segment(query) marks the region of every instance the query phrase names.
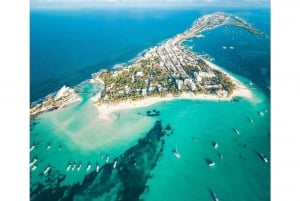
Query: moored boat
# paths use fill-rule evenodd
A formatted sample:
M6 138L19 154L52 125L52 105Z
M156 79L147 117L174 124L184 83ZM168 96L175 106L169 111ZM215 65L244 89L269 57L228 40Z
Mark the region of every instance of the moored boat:
M173 154L174 154L176 158L180 158L181 156L182 155L178 152L177 148L177 144L176 147L176 148L177 149L173 150Z
M238 136L240 134L239 130L235 128L233 128L233 130Z
M44 171L44 173L43 171L44 175L48 174L49 170L50 172L51 166L49 164Z

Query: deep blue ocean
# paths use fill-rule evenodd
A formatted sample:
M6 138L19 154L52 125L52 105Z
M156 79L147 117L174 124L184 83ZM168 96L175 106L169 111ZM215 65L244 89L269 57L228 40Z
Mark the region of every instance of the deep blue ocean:
M205 8L207 9L186 9L182 10L174 9L153 10L149 9L139 9L128 10L124 9L106 10L33 11L30 12L30 103L44 97L50 93L56 91L64 84L72 87L89 78L92 73L104 68L112 68L115 64L127 62L133 59L141 52L189 28L195 19L207 13L211 13L220 9ZM225 32L225 27L207 32L211 32L207 38L195 39L194 52L205 52L216 59L216 63L231 71L248 77L264 89L269 85L269 79L264 79L270 72L270 55L260 55L270 51L270 41L259 38L248 37L244 32ZM259 29L270 35L270 10L232 10L222 10L242 17ZM215 39L220 37L235 47L234 52L223 51L222 46L225 41ZM236 67L236 63L244 64ZM233 65L228 65L229 61Z

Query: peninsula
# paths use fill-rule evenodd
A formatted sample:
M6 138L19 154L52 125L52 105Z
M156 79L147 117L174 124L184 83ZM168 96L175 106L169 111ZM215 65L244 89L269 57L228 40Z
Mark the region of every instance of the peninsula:
M265 34L255 29L241 18L225 13L218 12L213 14L204 16L196 20L191 28L185 31L185 32L167 40L158 46L153 47L144 54L136 59L134 63L128 66L120 67L116 70L106 70L101 72L94 77L90 82L102 85L102 90L93 99L99 110L99 118L104 119L109 119L108 115L113 112L123 109L127 109L147 106L158 102L176 99L199 99L222 100L231 100L234 96L252 97L251 91L239 81L230 75L224 72L217 66L186 48L182 46L182 42L190 38L197 37L205 30L212 29L222 25L226 25L237 26L245 29L254 34L265 36Z
M121 66L114 70L102 70L93 76L89 83L101 85L101 89L93 99L95 104L99 110L99 117L103 119L107 119L109 114L120 109L126 109L145 106L159 102L164 101L181 98L188 99L201 99L230 100L236 96L241 96L251 98L252 95L250 90L235 78L228 74L212 63L181 45L183 41L195 37L199 37L201 32L224 25L237 26L245 29L254 34L265 36L265 34L255 29L241 18L227 13L219 12L203 16L195 21L190 29L167 40L161 44L150 49L141 56L136 59L134 63L127 66ZM41 112L60 108L66 105L80 100L78 94L72 89L67 89L63 87L56 95L51 96L42 103L31 108L30 115L35 115ZM61 90L65 91L62 94Z

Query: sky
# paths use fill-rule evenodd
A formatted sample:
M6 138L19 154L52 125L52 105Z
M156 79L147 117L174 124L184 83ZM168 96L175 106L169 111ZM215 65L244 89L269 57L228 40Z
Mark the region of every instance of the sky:
M222 7L270 7L270 0L30 0L30 8L67 8L90 7L200 7L204 6L217 7L215 6Z

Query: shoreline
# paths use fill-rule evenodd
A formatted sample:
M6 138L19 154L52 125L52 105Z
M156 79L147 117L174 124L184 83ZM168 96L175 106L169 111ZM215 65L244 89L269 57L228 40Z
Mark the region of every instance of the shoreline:
M235 97L243 97L250 100L253 99L253 94L250 89L232 75L226 72L220 67L213 63L203 59L211 68L216 69L227 75L235 85L236 87L231 95L227 97L220 97L216 95L208 94L195 94L192 92L185 92L181 93L178 97L169 94L164 97L146 97L142 100L134 101L127 100L120 103L110 104L95 105L98 111L98 118L102 120L113 121L110 117L112 113L120 111L146 107L159 103L167 101L186 100L200 100L223 101L231 101ZM93 100L93 97L90 99Z

